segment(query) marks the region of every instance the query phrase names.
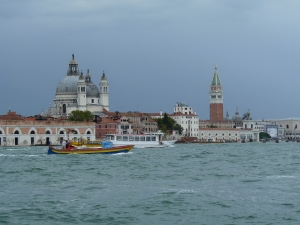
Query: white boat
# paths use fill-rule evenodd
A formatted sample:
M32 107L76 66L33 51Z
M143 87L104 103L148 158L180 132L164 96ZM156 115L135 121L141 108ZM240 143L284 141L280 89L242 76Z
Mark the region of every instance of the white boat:
M159 132L154 132L156 133L135 134L106 134L105 140L110 141L115 145L113 146L128 145L134 145L134 148L146 148L163 147L167 147L172 145L177 141L175 140L169 140L171 141L164 140L163 142L162 138L164 134L165 133Z

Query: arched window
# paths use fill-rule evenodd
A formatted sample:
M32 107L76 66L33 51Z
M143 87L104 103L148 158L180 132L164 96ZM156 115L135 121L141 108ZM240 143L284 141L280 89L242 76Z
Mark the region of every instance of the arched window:
M35 134L35 131L32 130L30 133L31 134Z
M60 131L59 135L60 134L64 134L64 131Z
M2 131L0 129L0 134L2 134Z
M286 128L289 129L289 125L286 125Z
M66 113L66 104L63 104L63 113Z
M50 131L48 130L47 129L46 134L50 134Z
M297 129L297 123L295 126L295 129Z
M91 134L91 132L89 131L87 131L87 134Z
M17 130L13 133L15 134L19 134L19 131Z

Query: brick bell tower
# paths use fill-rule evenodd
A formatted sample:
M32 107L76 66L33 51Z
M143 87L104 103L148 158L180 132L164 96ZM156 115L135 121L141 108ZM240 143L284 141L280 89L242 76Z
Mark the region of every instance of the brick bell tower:
M215 67L215 71L213 77L212 82L210 86L210 121L223 121L223 95L222 86L218 73L217 68L217 64Z

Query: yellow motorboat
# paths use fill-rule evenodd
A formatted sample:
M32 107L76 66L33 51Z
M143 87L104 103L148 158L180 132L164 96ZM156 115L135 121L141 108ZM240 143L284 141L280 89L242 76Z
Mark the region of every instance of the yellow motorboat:
M78 147L101 147L102 145L102 140L97 140L93 141L87 140L83 140L79 141L73 141L69 144L71 144L71 146Z

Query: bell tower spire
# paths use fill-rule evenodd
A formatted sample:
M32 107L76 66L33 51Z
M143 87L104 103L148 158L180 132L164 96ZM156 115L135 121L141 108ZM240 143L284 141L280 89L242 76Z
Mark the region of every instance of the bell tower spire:
M224 120L223 115L223 95L222 86L218 73L217 69L217 65L216 64L212 81L210 87L210 121L222 121Z
M100 88L100 94L99 92L100 101L100 105L104 106L102 107L109 111L109 84L108 84L106 76L104 71L103 70L103 74L102 76L99 84Z

